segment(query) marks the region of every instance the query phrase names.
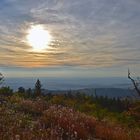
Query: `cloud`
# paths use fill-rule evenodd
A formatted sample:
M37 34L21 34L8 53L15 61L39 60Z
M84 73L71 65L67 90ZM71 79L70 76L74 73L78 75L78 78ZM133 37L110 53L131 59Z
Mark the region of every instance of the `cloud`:
M3 0L0 4L1 9L0 18L0 66L7 65L18 67L38 67L61 66L69 66L73 67L77 66L86 67L111 67L120 65L138 64L140 50L139 49L140 44L139 40L140 34L140 2L137 0L130 0L126 1L118 0L119 1L111 0L101 0L100 2L97 0L81 0L77 1L73 0L68 1L62 0L26 0L22 1L16 0ZM26 41L26 36L27 30L31 24L43 24L51 33L54 39L52 46L52 51L51 49L43 53L36 53L28 51L30 47Z

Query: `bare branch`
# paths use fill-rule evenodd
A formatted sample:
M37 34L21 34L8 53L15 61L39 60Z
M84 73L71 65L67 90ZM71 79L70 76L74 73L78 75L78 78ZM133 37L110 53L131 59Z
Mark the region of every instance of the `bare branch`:
M0 86L4 80L4 75L3 77L2 73L0 73Z
M128 71L128 77L132 82L136 91L140 97L140 89L139 89L136 81L132 78L131 79L131 75L129 74L131 74L129 68Z

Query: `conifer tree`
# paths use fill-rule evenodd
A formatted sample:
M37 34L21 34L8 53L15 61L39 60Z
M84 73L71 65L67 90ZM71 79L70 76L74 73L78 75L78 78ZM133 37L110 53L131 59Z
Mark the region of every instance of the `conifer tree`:
M29 87L26 91L26 93L28 97L32 97L32 89L30 88Z
M42 86L40 80L38 79L35 85L35 95L37 96L41 96L41 88Z

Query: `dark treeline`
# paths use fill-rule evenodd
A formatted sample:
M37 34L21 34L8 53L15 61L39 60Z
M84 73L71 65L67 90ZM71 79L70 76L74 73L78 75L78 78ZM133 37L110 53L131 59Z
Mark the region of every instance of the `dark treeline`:
M68 98L74 98L72 99L76 98L76 99L80 101L78 102L83 102L83 103L87 100L89 100L89 102L94 102L94 103L99 105L104 108L106 108L110 111L117 112L123 112L124 110L128 110L131 105L131 100L126 98L122 99L118 98L111 98L107 96L101 96L95 95L97 96L91 95L87 95L83 93L81 93L79 92L74 95L75 94L71 94L68 92L69 93L64 95Z
M123 112L124 110L128 110L131 105L131 100L126 98L122 99L118 98L111 98L107 96L89 95L82 93L78 92L76 93L72 93L72 91L69 91L65 94L61 94L61 92L59 96L59 94L53 94L50 92L46 94L41 93L41 83L37 81L35 88L36 89L30 89L32 88L26 89L22 87L19 87L17 92L13 92L13 90L9 87L1 87L0 90L0 95L7 96L17 95L26 99L28 98L33 99L34 99L39 96L41 96L47 98L49 100L57 96L59 97L63 97L65 101L67 99L75 100L79 103L84 103L88 101L90 103L94 102L94 103L99 105L104 108L108 109L109 111L118 112Z

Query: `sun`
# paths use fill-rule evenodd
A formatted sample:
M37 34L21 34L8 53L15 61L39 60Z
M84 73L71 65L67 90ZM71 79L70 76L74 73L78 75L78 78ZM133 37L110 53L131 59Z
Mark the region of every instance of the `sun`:
M32 25L28 31L27 38L27 40L30 46L32 46L33 50L39 52L43 51L48 48L49 48L49 46L52 40L52 36L50 35L49 31L45 29L42 25L33 25L33 27Z

